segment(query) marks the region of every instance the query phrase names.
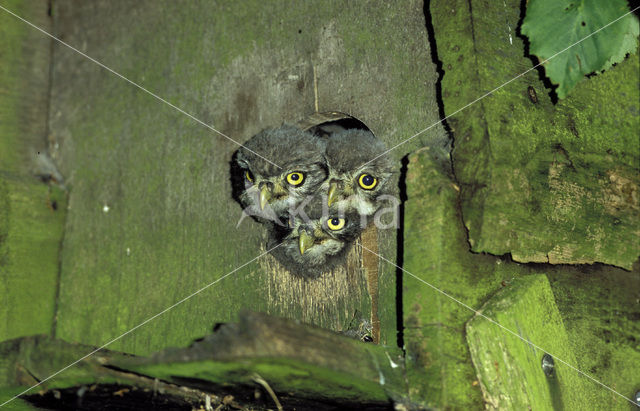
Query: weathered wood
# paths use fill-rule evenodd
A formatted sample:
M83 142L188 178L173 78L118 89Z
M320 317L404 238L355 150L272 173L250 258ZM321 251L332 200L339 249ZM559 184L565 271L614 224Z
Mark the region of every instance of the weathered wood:
M346 265L332 270L315 279L307 279L292 275L271 255L266 255L259 260L259 265L269 278L263 293L269 312L285 312L291 317L307 323L311 323L337 331L358 330L362 324L365 328L369 318L370 304L366 279L363 272L361 250L358 238L347 254ZM260 251L266 252L265 245L261 245Z
M256 313L244 313L238 323L223 325L213 334L185 349L167 350L154 355L150 360L141 359L123 360L116 363L119 367L177 383L200 387L215 386L219 384L250 384L257 372L278 395L285 394L301 398L323 398L346 401L375 401L386 403L391 398L400 398L404 393L403 369L401 365L401 351L355 340L316 327L306 326L294 321L276 318Z
M51 40L3 10L0 11L0 170L18 175L31 175L37 171L37 152L44 152L47 147L47 123L50 83ZM1 0L1 5L46 30L51 30L51 18L48 14L49 7L48 0L37 0L26 2L19 0Z
M67 201L65 192L54 186L47 186L32 176L18 177L0 173L0 263L0 341L36 333L50 333L55 319L55 314L59 269L59 254L63 231Z
M638 290L640 290L640 264L636 263L631 272L610 266L598 264L592 266L560 267L547 271L558 309L562 317L570 343L580 369L628 398L633 398L638 389L638 364L640 364L640 350L637 343L640 332L640 304L638 304ZM582 394L592 404L591 408L600 408L628 410L629 403L612 392L593 384L593 388Z
M377 344L380 339L380 320L378 315L379 305L379 269L381 262L379 257L377 229L375 225L370 225L363 233L360 240L364 249L362 257L363 261L363 267L366 274L368 291L371 299L371 313L370 320L372 331L372 336L373 342Z
M242 209L231 199L228 161L238 146L61 45L54 45L51 134L59 149L55 154L72 189L63 250L60 306L56 335L69 340L100 345L260 255L264 228L247 218L236 228ZM259 1L223 3L199 2L87 2L62 0L53 3L56 33L70 44L240 142L266 127L296 122L317 111L338 111L358 118L390 147L438 120L434 85L437 75L429 57L421 1L399 5L383 2L328 3L322 6L300 2L278 3L267 8ZM320 281L323 292L309 293L311 285L280 275L270 258L265 255L116 343L114 348L143 355L169 345L180 346L208 332L215 322L230 321L242 307L292 317L337 330L370 317L370 302L364 277L351 273L330 275ZM396 340L395 268L382 265L379 273L380 343L393 344ZM436 127L391 153L397 159L427 141L446 139L442 127ZM395 260L396 231L390 228L379 232L380 253Z
M66 209L66 194L56 187L44 184L41 180L49 179L55 171L45 151L47 146L46 129L48 109L50 60L51 44L49 40L3 10L0 10L0 341L26 335L51 332L54 320L59 268L59 253ZM28 1L0 1L1 5L46 29L51 29L51 20L48 12L48 0Z
M513 409L588 409L594 406L588 394L592 387L588 381L562 361L576 368L577 364L547 277L543 274L514 279L480 308L480 312L535 345L526 342L479 315L474 316L466 325L466 337L487 408L492 410ZM552 369L543 370L542 364L545 353L554 355Z
M517 261L579 264L601 262L629 269L639 256L640 228L640 143L637 137L640 126L638 76L640 68L637 56L632 56L603 74L591 77L578 85L571 96L555 104L537 71L531 70L448 120L455 134L454 167L461 190L462 213L473 251L502 255L509 253ZM517 31L524 3L516 0L501 2L482 0L472 1L432 1L430 7L439 57L443 65L442 94L446 114L451 114L531 68L536 63L523 55L527 45ZM529 99L530 87L537 94L536 102Z
M362 406L372 409L388 409L393 400L401 400L405 394L401 350L357 341L320 328L308 326L292 321L255 313L244 313L238 323L220 325L215 333L185 348L167 350L154 354L152 358L134 357L106 350L87 357L55 378L46 381L25 398L35 402L43 391L50 407L69 399L57 401L48 394L56 390L64 397L82 391L78 399L91 404L93 390L101 394L105 390L113 395L129 396L135 405L137 391L150 391L177 398L195 406L203 403L208 395L213 403L220 404L229 393L237 393L240 402L253 389L266 386L285 408L310 409ZM17 393L11 387L28 387L92 352L94 347L69 343L40 335L0 343L0 404ZM248 405L261 403L254 399Z
M502 271L498 262L489 257L469 253L464 231L456 205L457 193L456 186L432 159L430 149L424 149L409 157L406 179L407 189L407 199L405 203L404 242L404 270L472 306L480 305L499 285L507 274L510 279L514 274ZM403 294L404 344L406 348L406 364L410 398L432 407L459 409L478 409L482 404L480 388L473 384L476 378L464 336L464 324L473 315L470 311L405 272L403 276Z
M566 332L559 328L557 339L567 339L576 361L573 365L630 399L636 391L637 364L640 360L635 337L640 331L640 312L635 291L640 289L640 266L636 265L632 272L605 265L581 265L519 264L508 259L470 252L457 203L457 187L432 159L430 150L424 149L409 157L407 175L407 200L405 204L405 254L404 267L408 272L474 309L478 309L498 292L516 281L524 281L528 275L547 274ZM407 376L411 399L434 407L477 408L483 405L476 374L491 372L473 366L465 333L465 325L473 316L473 312L405 272L403 279L403 310ZM629 404L617 395L582 377L589 385L580 394L589 404L589 408L626 410ZM531 304L531 311L544 311L544 304ZM566 399L574 394L565 391L566 387L560 393ZM531 341L542 346L543 342L532 336ZM499 396L510 397L511 393L505 390ZM539 334L542 339L552 338L545 334Z
M0 403L6 409L43 409L29 405L36 404L47 409L67 409L72 408L93 409L109 405L118 408L135 408L137 397L146 397L149 404L162 404L170 400L175 405L179 403L191 405L189 409L205 404L207 395L213 404L220 404L223 400L214 394L191 389L140 375L107 367L108 363L128 356L108 350L102 350L80 361L76 365L48 380L47 378L94 351L96 347L69 343L43 335L19 338L0 343ZM39 382L43 383L27 392L25 391ZM155 405L153 409L168 409ZM143 405L138 404L138 408L149 408ZM11 399L21 394L19 398ZM118 407L119 400L123 402Z

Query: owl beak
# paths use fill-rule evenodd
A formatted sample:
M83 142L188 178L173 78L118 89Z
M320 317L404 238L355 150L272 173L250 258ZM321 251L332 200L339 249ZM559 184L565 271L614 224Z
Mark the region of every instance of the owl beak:
M338 186L336 182L332 182L330 185L328 192L328 206L330 206L336 201L338 196L337 193Z
M260 191L259 198L260 209L263 210L265 206L268 202L271 197L271 192L265 184L261 189Z
M301 255L308 249L313 246L314 242L314 238L310 235L304 230L300 230L299 241L299 247Z

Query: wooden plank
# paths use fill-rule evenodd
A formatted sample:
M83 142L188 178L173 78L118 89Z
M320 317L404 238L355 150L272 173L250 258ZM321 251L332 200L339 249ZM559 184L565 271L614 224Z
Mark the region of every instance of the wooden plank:
M606 263L630 270L639 257L640 227L640 200L636 194L640 189L640 143L636 135L640 127L638 77L640 70L638 57L632 56L606 72L580 83L570 97L556 103L538 70L531 70L537 62L525 56L527 44L517 31L525 3L515 0L501 2L478 0L470 3L465 1L435 1L430 4L439 57L443 64L442 95L446 114L452 114L468 104L509 81L506 85L448 120L455 134L454 167L461 190L461 205L472 251L503 255L509 253L515 261L560 264ZM530 96L530 88L538 96L534 101Z
M59 269L59 254L65 218L66 193L59 189L43 184L32 177L18 178L0 175L0 204L3 209L0 222L0 341L21 336L51 332L54 321Z
M483 314L505 327L516 332L518 336L506 332L497 325L478 315L474 316L466 325L466 336L473 361L478 372L478 379L483 391L483 396L488 409L587 409L594 405L589 397L590 383L563 362L573 365L577 364L548 280L544 273L516 279L490 299L480 310ZM535 346L517 337L534 342ZM544 354L553 354L551 361ZM543 370L543 360L547 366ZM546 352L536 347L542 347Z
M107 393L103 401L118 404L116 396L128 398L131 404L137 404L152 393L156 404L181 401L199 408L208 398L213 404L228 403L227 396L234 395L239 403L250 407L270 405L277 400L286 409L330 409L359 406L369 409L388 409L393 401L400 401L406 395L400 349L390 349L338 335L331 331L257 313L243 313L237 323L222 325L212 334L186 348L161 351L148 358L136 357L106 350L85 358L56 378L48 380L22 398L39 405L51 407L80 401L88 407ZM94 347L70 343L44 336L11 340L0 344L0 404L19 392L16 387L28 387L93 351ZM262 400L253 396L256 388L272 396Z
M267 382L278 395L301 398L323 398L355 404L362 403L377 403L381 407L392 398L400 398L404 393L403 369L399 364L401 351L397 349L386 349L371 343L364 343L314 327L305 326L293 321L276 318L256 313L244 313L237 324L225 324L215 333L185 349L174 349L158 353L150 360L143 359L121 360L115 363L122 368L176 383L189 385L189 381L199 388L213 387L223 384L250 384L257 372Z
M57 336L70 340L100 345L260 255L264 241L263 228L247 218L236 228L241 210L231 197L227 163L238 146L62 46L56 44L53 77L51 131L63 160L62 169L72 187L69 216L63 250L61 295ZM267 9L259 2L224 3L124 2L89 3L63 0L54 3L57 34L91 56L240 142L266 127L304 119L318 107L320 111L339 111L357 117L390 147L438 120L434 86L436 74L429 60L421 1L412 1L401 7L384 2L328 3L321 7L301 2L279 3ZM181 346L209 331L216 322L229 321L242 307L299 319L338 331L361 326L362 319L369 321L371 304L360 262L349 266L349 273L329 275L315 283L300 281L277 269L271 257L262 257L114 344L117 349L142 354L168 346ZM380 343L396 344L395 268L381 264L379 273ZM446 139L443 129L436 127L393 152L400 168L400 157L424 142ZM388 258L395 259L396 230L379 231L379 251Z
M49 77L51 42L6 12L0 9L0 340L38 333L50 333L53 325L59 268L59 253L66 207L66 194L60 189L43 184L38 177L47 178L55 169L45 151L48 145L46 135L49 89ZM48 0L28 1L0 1L1 5L46 29L50 29L51 21L48 11Z
M33 174L37 166L37 152L44 152L49 145L46 137L50 79L51 41L13 16L0 9L0 170L19 175ZM48 0L38 0L26 2L18 0L1 0L1 5L46 30L51 30L51 18L48 14L49 4Z
M430 149L424 149L409 157L406 181L407 187L407 199L405 203L404 242L403 304L404 334L407 375L410 399L429 407L460 409L476 409L482 406L480 387L475 384L476 372L472 365L464 333L464 325L474 313L420 281L420 279L473 307L478 306L499 287L506 274L492 257L469 253L465 232L456 206L457 194L456 186L433 160Z
M478 377L495 371L486 369L486 362L472 364L470 350L465 334L465 326L475 313L455 300L477 310L495 295L515 282L527 283L528 276L547 275L564 327L558 328L552 321L551 330L528 336L533 343L544 347L547 340L566 341L576 361L570 364L631 399L636 391L634 376L638 373L635 365L640 359L635 343L639 328L635 289L640 289L639 265L632 272L605 265L578 265L520 264L503 257L471 253L457 203L457 187L434 161L430 150L424 149L409 157L407 175L407 200L405 204L404 270L414 275L403 275L403 309L407 375L410 399L431 407L474 408L483 407ZM559 395L567 401L577 394L588 403L590 408L628 409L628 403L618 395L583 377L589 384L583 389L581 383L574 389L564 384ZM529 302L530 312L547 313L551 298L548 294L538 303ZM495 395L508 399L519 396L506 389ZM530 393L535 391L535 376L530 389L527 380L520 380ZM508 367L518 369L518 361L514 356ZM497 306L492 315L507 318ZM510 329L517 333L519 329L511 324ZM516 309L505 304L505 311ZM519 296L524 301L530 301L528 296ZM449 295L445 296L428 285Z

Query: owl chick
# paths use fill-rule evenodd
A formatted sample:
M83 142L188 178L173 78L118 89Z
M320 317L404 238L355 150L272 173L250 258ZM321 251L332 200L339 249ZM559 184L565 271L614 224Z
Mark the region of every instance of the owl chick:
M304 201L298 208L294 214L288 214L288 228L276 227L270 233L271 237L269 247L282 244L271 251L275 258L294 275L309 278L315 278L337 266L345 263L345 258L351 244L360 234L364 228L359 214L354 210L343 212L335 207L326 207L326 196L317 195Z
M288 209L301 202L303 198L314 193L327 177L328 171L323 155L325 148L325 142L309 133L288 124L277 128L266 129L251 138L234 155L231 172L235 198L243 207L245 212L261 222L274 221ZM277 166L265 160L265 158L278 165Z
M386 148L383 142L376 138L371 132L359 129L349 129L342 132L332 134L327 138L326 159L329 170L328 178L321 187L321 191L327 193L328 206L336 205L343 209L355 209L363 216L371 216L381 207L377 200L380 196L391 192L389 181L392 174L392 162L386 153Z

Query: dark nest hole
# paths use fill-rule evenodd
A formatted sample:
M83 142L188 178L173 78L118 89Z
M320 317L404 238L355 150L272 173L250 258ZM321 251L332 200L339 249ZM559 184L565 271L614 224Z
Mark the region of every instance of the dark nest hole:
M340 116L343 117L333 120L328 120L315 125L308 128L308 131L317 136L324 137L336 132L352 129L355 129L367 131L373 134L369 128L361 121L346 114L334 111L326 114L328 118Z

